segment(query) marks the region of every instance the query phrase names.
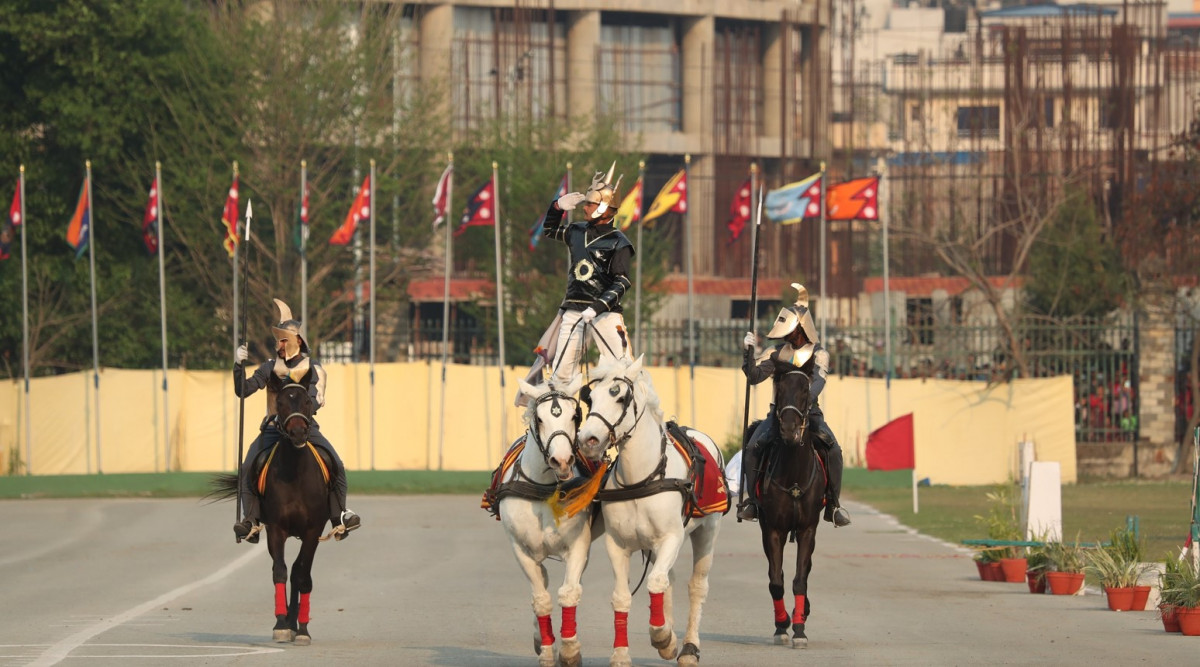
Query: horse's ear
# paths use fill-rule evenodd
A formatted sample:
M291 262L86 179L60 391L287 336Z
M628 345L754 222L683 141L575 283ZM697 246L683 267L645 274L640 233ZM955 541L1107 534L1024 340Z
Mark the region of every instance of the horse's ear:
M643 368L644 354L640 354L628 368L627 372L628 376L633 376L639 373Z
M561 391L568 396L575 396L583 385L583 375L575 375L568 383L566 387Z
M522 395L525 395L531 398L536 398L541 392L535 387L524 380L518 378L519 390Z

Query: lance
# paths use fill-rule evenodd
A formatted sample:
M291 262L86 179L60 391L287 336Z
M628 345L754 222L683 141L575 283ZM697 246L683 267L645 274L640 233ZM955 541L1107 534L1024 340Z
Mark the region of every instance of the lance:
M759 190L759 199L752 231L751 244L752 248L751 267L751 295L749 319L750 324L749 329L752 333L755 329L757 310L758 249L759 227L761 220L763 200L763 189L760 183ZM744 451L749 418L751 384L747 376L745 391L743 422L743 428L741 433L742 447L742 466L740 470L740 477L738 495L739 507L743 501L746 492L745 485L745 462ZM753 361L753 347L747 347L744 351L743 368L748 367ZM752 166L752 177L756 171ZM739 517L737 521L742 522Z
M242 264L241 271L242 275L241 296L242 309L241 318L241 332L248 343L247 326L247 314L246 287L248 280L246 269L248 262L248 254L251 229L252 211L252 201L248 199L245 214L245 234L244 238L246 247L242 253ZM239 388L238 448L237 467L239 482L239 488L236 497L235 509L236 513L235 522L241 521L241 510L240 473L242 465L244 441L245 391L244 392L245 370L244 365L241 370L241 374L238 378ZM240 543L240 538L235 540Z

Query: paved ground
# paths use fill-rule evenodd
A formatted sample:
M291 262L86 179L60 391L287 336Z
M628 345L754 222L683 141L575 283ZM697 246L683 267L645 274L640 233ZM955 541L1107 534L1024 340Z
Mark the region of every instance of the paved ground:
M6 533L0 548L0 665L447 665L534 665L528 588L513 559L501 527L478 508L478 496L352 497L351 505L364 516L364 528L344 542L322 544L315 559L310 648L270 643L273 601L269 558L264 547L233 544L233 503L206 505L194 499L0 501ZM1023 585L980 582L968 555L953 547L912 533L865 507L851 504L855 525L837 531L822 523L810 591L813 602L808 650L771 646L772 614L757 526L725 517L702 626L701 664L773 666L804 663L844 665L1147 664L1196 664L1200 639L1165 634L1154 613L1108 612L1102 596L1032 596ZM610 569L602 545L594 545L578 619L586 666L606 665L611 644ZM648 599L644 590L637 595L630 619L631 648L636 665L664 665L646 639ZM551 564L552 579L561 580L561 568Z

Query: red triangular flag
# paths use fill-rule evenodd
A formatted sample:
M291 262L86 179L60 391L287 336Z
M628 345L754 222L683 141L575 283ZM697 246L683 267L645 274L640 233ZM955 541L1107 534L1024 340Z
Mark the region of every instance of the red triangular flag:
M913 414L909 413L894 420L872 432L868 437L866 449L867 470L894 470L915 468Z
M158 248L158 233L157 229L158 215L158 181L156 176L149 191L148 201L144 215L143 224L143 241L150 255L154 255Z
M358 222L370 218L370 176L368 175L364 180L352 206L343 223L330 238L329 243L333 245L347 245L352 241Z

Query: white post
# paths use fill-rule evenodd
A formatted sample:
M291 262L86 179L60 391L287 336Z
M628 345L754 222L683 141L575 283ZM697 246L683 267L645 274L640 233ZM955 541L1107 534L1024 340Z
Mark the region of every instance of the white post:
M826 245L826 194L828 185L826 181L826 164L822 161L820 165L820 227L819 231L820 259L820 330L820 337L823 344L826 340L826 321L831 315L831 310L826 299L826 287L827 279L826 256L827 252Z
M643 331L641 320L641 289L642 279L641 275L642 261L642 224L641 217L642 213L641 206L642 202L638 201L637 222L637 227L635 253L635 276L634 285L635 289L634 310L636 345L632 356L645 352ZM635 187L640 189L644 187L644 177L645 161L639 161L639 171ZM639 194L639 198L644 197L644 190Z
M452 237L451 228L452 224L453 155L451 151L447 156L451 173L446 185L446 204L444 225L445 247L443 322L442 351L441 360L440 425L438 445L438 458L437 469L441 470L443 466L443 455L444 449L446 412L445 408L449 321L450 285L453 256L452 249Z
M86 181L89 221L88 226L88 241L89 261L91 280L92 336L93 358L93 383L95 395L95 418L97 461L97 472L102 472L101 458L100 395L98 357L98 330L96 298L96 285L94 249L96 238L95 230L96 224L95 208L92 189L91 165L90 160L85 162L86 172Z
M25 171L23 163L19 169L19 195L20 199L19 210L21 229L22 269L23 347L24 389L25 444L26 456L25 460L26 474L31 476L31 434L30 407L29 329L26 229L28 222L25 212Z
M370 446L370 460L371 470L375 470L375 387L376 325L375 297L376 289L375 241L376 237L376 181L375 159L370 159L370 182L369 199L370 203L369 258L369 328L367 333L369 341Z
M689 391L691 399L691 423L696 424L696 408L694 372L696 357L694 302L693 266L690 218L690 207L685 207L683 214L683 225L684 229L688 296L687 302L688 306L689 373L690 384ZM687 181L690 162L690 154L685 154L684 181ZM690 193L686 189L683 197L690 197Z
M501 243L502 235L499 197L500 189L498 183L498 162L492 161L492 182L495 199L493 204L496 272L496 304L498 316L498 353L500 388L501 424L501 442L502 446L507 444L507 418L505 380L504 289L502 267L502 254ZM491 448L485 445L486 459L490 467L490 456Z
M155 169L156 209L156 226L158 262L160 285L160 317L162 360L163 375L162 386L164 442L164 469L170 471L170 438L168 399L168 351L166 318L164 240L163 193L161 174L161 163L156 161Z
M304 326L308 324L307 281L307 244L309 232L308 224L307 197L307 181L306 160L301 161L301 176L300 199L301 204L300 221L301 286L301 321Z

